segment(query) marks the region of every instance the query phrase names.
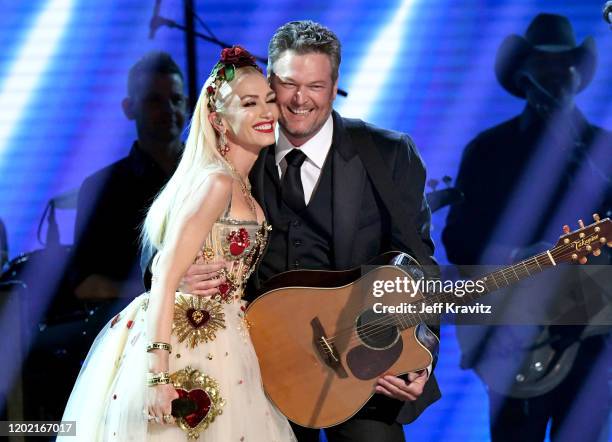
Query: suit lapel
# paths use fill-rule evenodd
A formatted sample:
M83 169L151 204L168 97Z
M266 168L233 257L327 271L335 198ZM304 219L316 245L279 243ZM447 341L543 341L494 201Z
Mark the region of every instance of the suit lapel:
M352 140L343 120L336 112L333 113L334 129L332 147L333 160L332 167L333 244L335 267L339 269L347 268L352 265L351 259L355 237L358 225L359 215L366 178L365 170L354 146L354 140Z
M266 160L269 152L273 155L274 150L272 145L263 149L262 149L250 173L250 181L252 184L252 193L257 202L259 203L267 219L269 219L269 216L265 200L265 196L264 181Z

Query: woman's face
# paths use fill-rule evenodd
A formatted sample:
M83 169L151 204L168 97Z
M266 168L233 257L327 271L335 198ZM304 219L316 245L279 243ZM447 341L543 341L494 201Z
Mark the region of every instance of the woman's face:
M247 148L261 148L275 143L275 130L278 117L278 110L276 104L276 97L264 76L254 69L240 69L231 85L232 91L225 102L221 115L227 129L226 135L229 142Z

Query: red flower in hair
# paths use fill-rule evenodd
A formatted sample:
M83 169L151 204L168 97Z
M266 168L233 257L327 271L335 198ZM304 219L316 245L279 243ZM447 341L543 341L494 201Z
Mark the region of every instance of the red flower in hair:
M247 50L240 46L234 46L230 48L224 48L222 51L220 61L224 64L232 64L237 68L247 66L252 66L257 67L255 57L247 51Z

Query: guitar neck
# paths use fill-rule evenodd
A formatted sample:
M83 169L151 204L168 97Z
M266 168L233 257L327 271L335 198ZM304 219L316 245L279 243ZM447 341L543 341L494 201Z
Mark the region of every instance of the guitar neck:
M496 290L513 285L536 274L540 273L546 269L557 265L554 256L554 248L553 251L547 251L527 259L471 280L474 286L479 282L480 290L469 290L462 297L451 291L444 291L425 295L423 302L425 306L431 306L431 312L427 312L427 307L421 312L420 307L418 313L412 313L400 314L398 319L399 327L403 330L423 322L429 322L436 321L441 311L432 307L436 304L445 303L466 304Z
M511 265L490 273L473 281L482 280L484 287L484 291L477 293L469 293L467 302L477 299L489 293L497 290L501 288L508 287L541 272L546 269L557 265L551 252L547 251L518 263ZM449 294L456 298L455 294Z

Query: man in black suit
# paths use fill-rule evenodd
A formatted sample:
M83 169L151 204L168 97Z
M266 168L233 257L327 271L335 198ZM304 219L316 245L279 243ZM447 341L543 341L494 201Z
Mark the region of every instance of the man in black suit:
M375 127L357 120L345 119L331 109L337 90L340 59L340 42L330 30L310 20L286 23L276 31L270 42L268 73L270 82L277 95L280 128L276 145L264 150L254 167L250 178L255 196L273 227L268 247L255 277L255 285L283 271L298 269L321 269L340 270L362 265L385 251L404 250L411 253L424 265L435 265L429 230L430 213L424 197L425 168L414 144L408 136ZM379 379L375 395L358 414L346 422L325 430L328 441L404 441L403 424L413 421L430 404L441 397L436 381L430 368L404 377L386 376ZM210 294L217 282L206 277L215 268L193 265L183 282L193 294ZM365 148L375 149L385 170L380 171L390 177L393 189L377 188L359 152ZM403 226L391 221L393 208L384 203L380 192L396 191L411 217ZM300 442L319 441L319 431L293 425Z

